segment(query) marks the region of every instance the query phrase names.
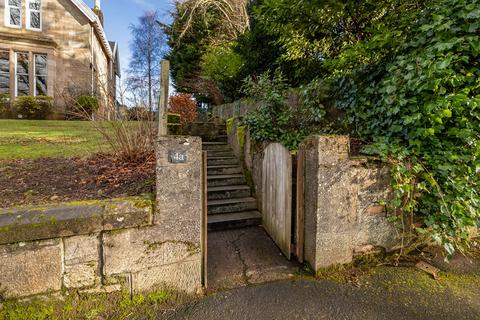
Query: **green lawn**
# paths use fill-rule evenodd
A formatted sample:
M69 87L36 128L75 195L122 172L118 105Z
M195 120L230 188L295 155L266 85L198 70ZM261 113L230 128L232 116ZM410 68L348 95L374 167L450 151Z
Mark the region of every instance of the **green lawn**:
M85 156L102 151L108 151L106 146L99 132L95 130L90 122L74 121L43 121L21 120L0 120L0 160L13 159L34 159L46 157L60 157Z

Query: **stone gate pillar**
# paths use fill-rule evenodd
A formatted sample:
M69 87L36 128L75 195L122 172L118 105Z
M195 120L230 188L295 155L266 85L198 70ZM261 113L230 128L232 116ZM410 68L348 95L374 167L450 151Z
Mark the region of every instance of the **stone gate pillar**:
M316 270L338 264L344 264L352 262L354 256L374 248L381 247L389 251L393 249L397 241L395 228L388 222L384 204L391 195L390 191L389 166L380 162L358 157L353 159L349 157L349 136L311 136L300 146L304 151L304 163L305 169L304 184L304 252L305 260Z
M202 254L201 250L202 236L202 139L198 137L164 136L158 139L156 151L157 162L156 175L156 210L153 223L161 227L164 231L162 242L167 249L164 254L164 265L172 265L169 282L175 287L185 288L190 292L198 291L202 285Z

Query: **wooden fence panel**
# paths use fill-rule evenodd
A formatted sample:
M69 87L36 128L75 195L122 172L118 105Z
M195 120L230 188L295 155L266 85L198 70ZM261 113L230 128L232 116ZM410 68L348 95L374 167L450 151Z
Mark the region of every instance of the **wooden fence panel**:
M263 162L262 183L262 203L263 223L266 230L287 258L291 259L292 227L292 160L290 152L282 145L278 143L272 143L266 148Z

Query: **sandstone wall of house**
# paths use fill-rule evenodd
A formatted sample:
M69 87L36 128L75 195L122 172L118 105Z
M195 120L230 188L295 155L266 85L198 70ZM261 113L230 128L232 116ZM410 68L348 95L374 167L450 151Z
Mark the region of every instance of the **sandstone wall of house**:
M107 57L102 45L95 33L92 38L92 56L93 62L95 67L93 75L94 88L94 92L100 97L99 102L101 110L105 112L112 105L109 105L109 100L111 93L111 83L112 79L111 75L111 71ZM105 117L108 118L108 114L105 113Z
M86 17L69 0L42 0L43 31L27 30L26 25L25 9L23 13L22 29L16 29L5 26L4 19L5 6L0 6L0 49L11 50L11 75L14 71L14 57L13 52L19 51L43 54L48 54L48 95L54 97L57 104L60 108L59 112L64 111L65 103L65 96L69 96L71 92L87 94L91 94L95 78L108 84L109 60L102 48L100 40ZM11 76L11 88L14 89L14 80ZM97 72L98 77L93 74L92 65ZM33 76L33 65L30 74ZM103 100L107 99L104 94ZM24 6L26 1L22 1Z

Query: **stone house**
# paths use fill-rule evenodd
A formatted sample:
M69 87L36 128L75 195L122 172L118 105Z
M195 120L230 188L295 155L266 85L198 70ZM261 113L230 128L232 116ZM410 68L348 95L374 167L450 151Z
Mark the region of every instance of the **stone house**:
M78 95L96 95L99 99L101 112L109 117L114 116L116 101L116 87L120 76L119 53L117 44L108 40L103 27L103 14L101 10L100 0L95 0L95 6L92 10L81 0L0 0L0 16L4 21L0 25L0 94L9 94L12 99L19 96L38 96L43 95L53 97L58 118L64 115L71 97Z

